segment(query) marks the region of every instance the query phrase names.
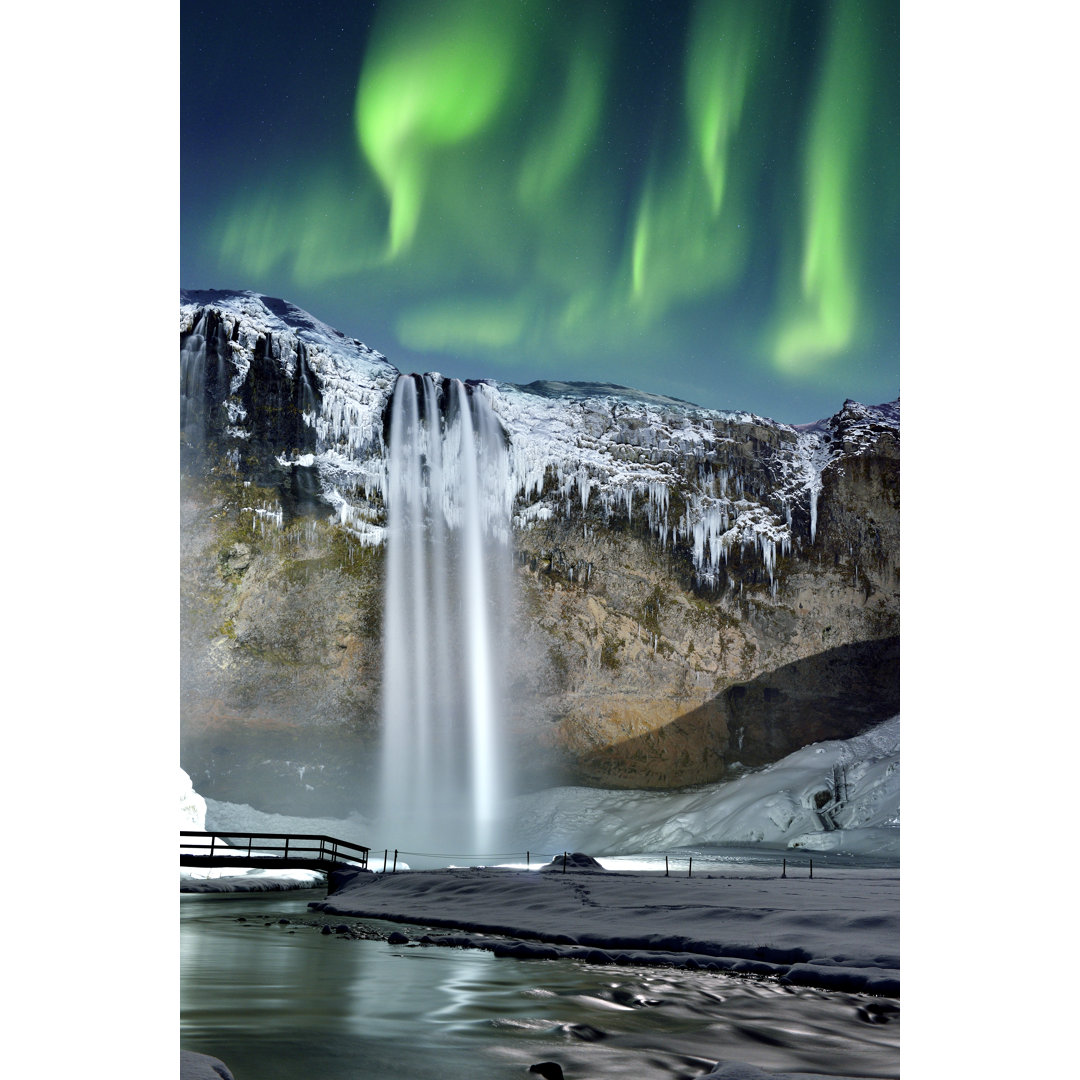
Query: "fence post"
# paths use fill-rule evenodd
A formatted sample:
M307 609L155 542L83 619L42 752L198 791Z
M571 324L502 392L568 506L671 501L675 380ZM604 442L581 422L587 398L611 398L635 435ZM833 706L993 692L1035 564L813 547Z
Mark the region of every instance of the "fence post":
M383 871L385 874L387 866L388 849L384 849L384 860Z
M528 850L526 853L527 864L527 868L529 868L531 864L530 861L530 853Z
M689 860L688 877L692 877L692 858L691 856Z
M809 876L812 880L813 876L813 862L810 858L809 872Z
M567 860L567 854L564 850L563 865L562 871L565 875L566 870Z
M665 877L669 876L668 856L665 854Z
M395 849L395 856L393 864L393 868L392 872L396 874L396 866L398 855L398 849Z
M783 861L782 878L786 878L786 858L784 858Z

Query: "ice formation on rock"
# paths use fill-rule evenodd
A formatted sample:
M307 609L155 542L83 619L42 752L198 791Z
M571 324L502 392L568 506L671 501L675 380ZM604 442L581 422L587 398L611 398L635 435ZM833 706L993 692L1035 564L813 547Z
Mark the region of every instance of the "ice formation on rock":
M883 430L899 431L899 401L878 407L849 402L830 420L794 427L743 412L711 410L609 384L532 383L527 386L481 381L468 383L471 398L484 399L501 427L507 448L504 466L482 479L490 517L522 531L537 522L576 515L609 523L616 517L645 524L661 546L685 545L700 585L722 588L729 579L724 569L733 551L756 556L774 592L779 584L780 559L815 543L823 470L842 454L857 455L869 448ZM280 465L315 471L322 499L334 508L336 522L362 544L384 544L390 456L385 432L387 409L399 373L385 357L284 302L250 293L181 293L181 422L196 413L211 386L228 407L227 437L238 445L251 436L250 419L237 396L257 357L270 356L303 401L302 418L313 438L313 452L292 454L280 447ZM211 362L206 347L212 324L228 348ZM276 507L251 508L264 525L282 523Z

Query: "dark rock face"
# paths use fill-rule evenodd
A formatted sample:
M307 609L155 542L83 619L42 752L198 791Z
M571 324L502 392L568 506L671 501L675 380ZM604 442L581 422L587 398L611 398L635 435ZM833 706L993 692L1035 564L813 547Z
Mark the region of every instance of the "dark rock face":
M517 455L541 461L535 489L515 496L511 536L516 568L506 716L520 773L534 786L573 781L603 786L676 787L720 778L731 764L762 765L814 740L846 737L899 712L899 406L844 405L834 417L801 430L742 413L717 413L619 388L548 384L518 387L485 387ZM388 404L397 373L384 358L281 301L241 294L198 293L181 298L181 763L203 796L299 816L343 816L368 809L379 753L385 516L379 476ZM703 573L700 528L710 512L723 517L724 558Z
M899 551L900 448L898 430L867 428L860 424L855 429L866 438L872 438L872 449L843 454L823 470L819 526L823 552L832 558L834 568L846 568L850 574L852 587L871 595L875 590L899 597ZM853 442L843 420L850 411L850 402L832 422L836 439L846 446Z
M580 782L600 786L649 788L671 786L673 780L686 784L720 780L731 763L753 766L768 764L812 742L853 737L873 724L899 714L899 639L895 637L833 648L786 665L748 682L727 687L720 695L664 726L625 742L610 745L576 762Z
M197 475L230 454L249 483L273 489L290 517L306 514L328 517L326 505L319 502L317 485L309 470L283 467L276 459L283 453L295 457L316 450L316 431L302 418L320 413L319 384L309 365L306 348L301 344L296 348L295 371L284 370L274 353L278 346L270 332L255 341L246 375L233 390L236 373L229 359L238 326L230 330L213 309L209 309L189 332L181 334L181 357L193 357L205 350L201 373L195 370L195 359L188 360L188 370L182 373L181 404L181 471ZM241 418L244 422L242 443L228 437Z

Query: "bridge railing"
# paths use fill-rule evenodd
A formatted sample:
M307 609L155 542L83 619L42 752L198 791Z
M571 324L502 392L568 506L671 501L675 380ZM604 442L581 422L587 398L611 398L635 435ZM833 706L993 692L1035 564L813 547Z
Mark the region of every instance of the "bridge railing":
M209 856L222 855L241 856L268 855L282 858L316 860L332 863L350 863L367 868L369 848L322 834L246 833L235 832L180 830L181 853Z

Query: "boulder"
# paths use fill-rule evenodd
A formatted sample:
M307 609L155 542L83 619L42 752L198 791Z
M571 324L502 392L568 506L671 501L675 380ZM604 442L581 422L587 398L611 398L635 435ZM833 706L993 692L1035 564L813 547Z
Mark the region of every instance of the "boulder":
M555 856L550 863L540 868L542 872L569 870L581 870L604 871L604 867L595 859L583 853L575 852Z

